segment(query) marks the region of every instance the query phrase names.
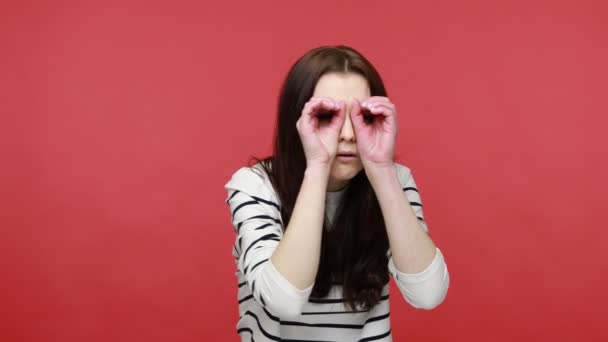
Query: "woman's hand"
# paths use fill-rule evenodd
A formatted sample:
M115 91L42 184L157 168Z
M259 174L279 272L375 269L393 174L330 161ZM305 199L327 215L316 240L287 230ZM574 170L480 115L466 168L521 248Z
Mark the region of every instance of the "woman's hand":
M373 96L361 103L355 98L350 114L353 127L355 131L358 152L364 168L393 166L395 142L398 128L395 105L391 103L387 97Z
M307 162L307 166L314 165L331 166L337 152L337 147L340 131L345 120L346 113L345 102L341 101L338 102L330 98L312 97L304 106L301 116L297 122L296 125L304 150Z

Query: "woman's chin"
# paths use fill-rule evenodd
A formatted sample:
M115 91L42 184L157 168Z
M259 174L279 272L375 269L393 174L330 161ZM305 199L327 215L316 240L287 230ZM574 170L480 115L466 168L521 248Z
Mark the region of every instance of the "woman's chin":
M338 184L346 184L358 174L362 169L362 167L352 166L342 166L338 165L337 167L335 164L331 171L330 177L333 183Z

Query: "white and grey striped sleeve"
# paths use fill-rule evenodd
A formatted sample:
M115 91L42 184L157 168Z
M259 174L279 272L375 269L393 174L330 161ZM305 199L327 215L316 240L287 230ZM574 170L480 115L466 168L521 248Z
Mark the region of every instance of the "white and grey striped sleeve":
M232 177L225 187L228 193L227 202L230 208L232 221L236 234L234 253L237 258L237 268L243 274L254 299L272 313L280 318L293 318L300 315L302 307L309 297L312 287L302 290L296 288L275 268L270 259L283 235L282 225L279 204L268 180L262 175L260 170L255 171L250 168L241 168Z
M435 258L427 268L421 272L413 274L400 272L396 267L391 255L389 258L388 268L402 294L407 302L414 307L424 309L432 309L439 305L446 297L449 286L449 273L442 253L437 247ZM402 189L415 213L422 228L428 233L428 227L424 219L423 208L420 194L417 188L415 181L409 168L398 164L397 168L401 183L403 187Z

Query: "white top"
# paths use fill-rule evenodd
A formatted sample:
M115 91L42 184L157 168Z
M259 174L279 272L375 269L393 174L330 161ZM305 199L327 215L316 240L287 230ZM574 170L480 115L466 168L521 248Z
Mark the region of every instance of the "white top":
M389 314L389 284L383 288L381 301L370 310L352 311L345 306L340 286L334 286L326 298L308 300L313 286L303 290L297 289L277 271L270 259L283 234L279 200L269 180L260 165L239 169L225 186L228 193L227 203L230 207L232 220L236 235L233 253L237 269L239 314L237 331L243 341L392 341ZM388 267L390 273L406 301L415 308L432 309L444 301L449 285L449 274L441 251L437 249L435 259L424 271L414 274L398 272L390 256ZM420 196L409 168L396 163L397 171L404 191L423 229L428 231L424 218ZM326 193L326 210L328 219L332 220L343 191Z

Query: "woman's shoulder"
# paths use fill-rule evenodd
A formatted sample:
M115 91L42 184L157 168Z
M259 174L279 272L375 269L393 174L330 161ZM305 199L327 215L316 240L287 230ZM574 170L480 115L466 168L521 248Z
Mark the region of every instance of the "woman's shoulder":
M276 200L276 195L271 182L268 176L265 166L259 162L253 165L241 167L233 173L229 181L224 186L227 191L231 192L237 190L252 196L254 196L269 200Z
M407 166L406 165L395 162L395 167L397 171L398 177L400 181L400 183L405 187L409 180L412 176L412 172L411 169Z

